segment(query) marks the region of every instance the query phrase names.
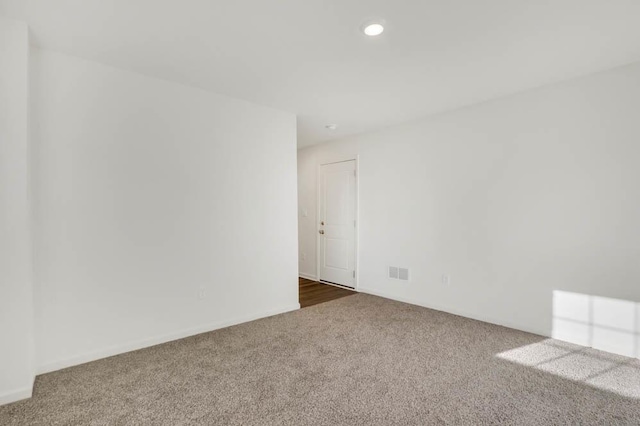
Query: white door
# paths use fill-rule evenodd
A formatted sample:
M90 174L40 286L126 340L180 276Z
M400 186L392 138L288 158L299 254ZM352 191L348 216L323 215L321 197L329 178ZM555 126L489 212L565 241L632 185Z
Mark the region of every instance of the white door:
M320 280L355 288L355 279L356 191L356 173L355 160L344 162L322 165L320 172L320 211L318 228L320 243Z

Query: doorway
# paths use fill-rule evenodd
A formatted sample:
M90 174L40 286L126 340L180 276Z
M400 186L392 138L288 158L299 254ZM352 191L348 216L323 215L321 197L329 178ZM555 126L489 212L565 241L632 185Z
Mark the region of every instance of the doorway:
M319 178L318 250L319 280L323 282L355 289L356 279L356 214L357 208L356 185L356 160L350 160L341 162L320 165Z

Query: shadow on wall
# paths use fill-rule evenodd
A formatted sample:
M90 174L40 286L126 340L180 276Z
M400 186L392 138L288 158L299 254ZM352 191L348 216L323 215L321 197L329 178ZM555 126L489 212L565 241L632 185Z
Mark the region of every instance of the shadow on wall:
M615 393L622 396L640 399L640 363L631 357L640 358L640 303L583 294L560 291L553 291L553 325L552 338L499 353L497 357L514 363L532 368L599 389Z

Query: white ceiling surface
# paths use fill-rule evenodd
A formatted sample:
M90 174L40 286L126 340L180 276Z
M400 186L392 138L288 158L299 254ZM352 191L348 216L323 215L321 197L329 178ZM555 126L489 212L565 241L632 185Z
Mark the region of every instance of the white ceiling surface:
M0 14L28 22L34 45L169 80L183 83L296 113L299 117L299 147L366 131L585 74L640 60L640 0L205 0L0 0ZM368 38L360 32L360 25L372 17L386 20L386 31L380 37ZM336 132L325 129L327 123L339 124Z

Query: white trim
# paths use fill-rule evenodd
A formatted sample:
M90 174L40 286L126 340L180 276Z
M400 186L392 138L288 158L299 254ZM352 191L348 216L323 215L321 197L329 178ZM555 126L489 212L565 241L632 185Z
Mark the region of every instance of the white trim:
M314 275L299 272L299 277L302 278L308 279L314 281L319 281L317 276L312 276Z
M136 350L207 332L263 318L297 310L300 309L300 303L295 304L284 307L252 314L229 320L222 321L202 326L195 327L180 331L160 336L144 339L90 352L69 358L52 362L39 366L37 370L38 375L85 363L112 356Z
M8 392L0 395L0 406L11 403L30 398L32 398L33 386L35 380L34 376L32 380L31 386Z
M394 296L387 293L365 288L360 288L359 292L368 294L418 306L451 314L471 319L496 325L526 332L546 337L551 337L549 332L546 332L526 326L481 315L470 313L463 310L449 308L420 301L412 300L407 298Z
M316 243L316 273L317 277L316 281L320 281L321 277L321 254L320 252L321 248L321 244L319 236L319 225L321 213L321 176L322 164L318 164L316 172L316 213L315 228L314 232Z
M359 186L360 180L359 172L360 168L360 155L355 155L356 179L356 189L355 187L356 192L355 196L356 200L356 205L355 218L356 222L355 231L355 275L354 290L359 292L359 286L360 276L359 269L360 263L359 238L360 216L360 190Z

